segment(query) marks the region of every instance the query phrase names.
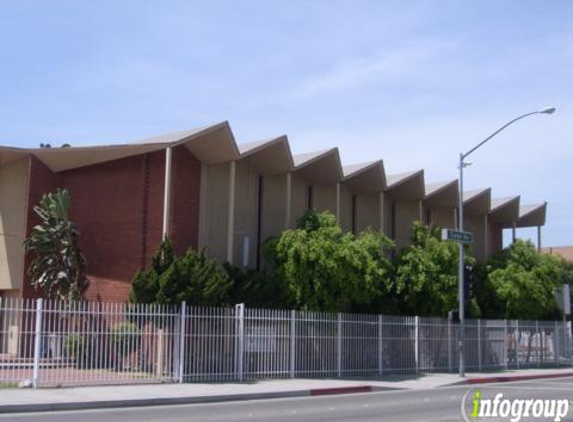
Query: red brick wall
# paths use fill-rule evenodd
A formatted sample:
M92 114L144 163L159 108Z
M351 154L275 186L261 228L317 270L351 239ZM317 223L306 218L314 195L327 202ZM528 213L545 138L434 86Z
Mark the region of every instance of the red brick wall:
M163 195L163 176L164 150L156 153L131 157L62 172L63 185L69 189L72 200L70 217L76 224L80 232L80 246L86 258L90 284L86 297L90 300L113 301L125 301L129 290L129 282L138 268L146 264L151 248L160 240L162 203L156 196L149 196L151 192ZM159 231L159 238L153 235Z
M199 197L200 187L201 165L199 161L183 146L179 146L173 150L172 167L172 187L170 231L174 247L175 253L183 253L190 247L196 249L198 244L199 210Z
M58 185L69 189L72 201L70 216L80 231L80 246L87 260L87 271L90 284L86 296L88 300L124 302L128 297L131 280L137 269L147 265L162 236L163 199L164 192L165 150L69 170L56 175L35 158L31 167L29 206L37 204L43 193L54 191ZM200 162L182 147L174 149L173 160L171 223L174 243L178 252L197 245L200 174ZM24 295L32 295L29 288ZM29 229L33 226L29 218Z

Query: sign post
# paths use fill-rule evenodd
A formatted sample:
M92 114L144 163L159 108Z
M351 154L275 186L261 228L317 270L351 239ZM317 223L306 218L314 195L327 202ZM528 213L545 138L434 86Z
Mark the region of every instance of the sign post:
M465 299L464 290L464 244L473 244L473 233L461 230L463 223L463 210L462 193L460 193L460 203L459 226L460 230L446 229L442 229L442 240L447 241L453 241L459 244L459 251L460 255L458 273L458 292L459 308L458 312L459 318L459 338L458 342L459 360L459 373L461 377L465 377L464 351L465 321L464 303ZM460 161L460 192L463 192L462 188L463 174L462 175L463 163L463 155Z

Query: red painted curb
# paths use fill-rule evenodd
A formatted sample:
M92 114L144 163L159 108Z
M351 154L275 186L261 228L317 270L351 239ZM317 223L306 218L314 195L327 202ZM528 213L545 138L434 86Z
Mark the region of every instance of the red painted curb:
M528 375L508 376L504 376L484 378L475 378L466 380L466 384L474 385L477 384L494 383L498 383L520 381L540 379L549 379L558 378L569 377L573 376L573 371L568 373L550 374Z
M373 390L372 386L367 385L363 386L341 387L333 388L311 389L310 392L310 396L318 396L331 395L344 394L361 393L372 392Z

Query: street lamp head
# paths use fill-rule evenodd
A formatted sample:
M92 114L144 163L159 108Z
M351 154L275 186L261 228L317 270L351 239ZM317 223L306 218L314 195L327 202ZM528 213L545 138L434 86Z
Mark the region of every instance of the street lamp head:
M554 107L547 107L545 108L540 110L539 113L547 114L551 114L555 112L556 108Z

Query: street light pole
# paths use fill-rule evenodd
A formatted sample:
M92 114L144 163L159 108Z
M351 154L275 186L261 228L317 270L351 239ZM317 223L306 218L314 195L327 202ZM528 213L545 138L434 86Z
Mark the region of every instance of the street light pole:
M459 351L459 373L460 377L465 377L464 352L465 317L464 282L464 244L460 242L459 247L458 284L459 308L459 343L458 347ZM464 155L460 152L459 172L460 170L459 181L459 205L458 209L459 213L458 218L458 230L462 232L464 227L463 222L463 169L466 164L464 162Z
M459 243L458 287L459 305L459 341L458 345L459 353L459 373L460 377L465 377L465 360L464 356L465 342L465 316L464 285L464 247L463 243ZM459 201L458 230L463 231L463 175L463 168L471 164L464 161L467 157L503 130L512 124L526 117L537 114L551 114L555 111L555 107L548 107L543 109L521 115L508 122L467 152L465 153L460 153L459 169L460 173L459 180Z

